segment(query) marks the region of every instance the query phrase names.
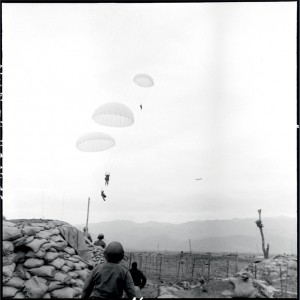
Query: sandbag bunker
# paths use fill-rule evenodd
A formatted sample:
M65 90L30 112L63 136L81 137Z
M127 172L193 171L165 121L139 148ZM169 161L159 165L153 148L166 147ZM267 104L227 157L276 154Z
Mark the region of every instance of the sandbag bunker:
M33 220L17 220L3 221L3 245L2 249L3 271L3 275L2 290L4 298L79 298L86 278L93 267L104 260L102 253L103 251L95 250L91 245L87 246L83 233L72 226L62 221L35 219ZM93 255L97 252L97 256Z

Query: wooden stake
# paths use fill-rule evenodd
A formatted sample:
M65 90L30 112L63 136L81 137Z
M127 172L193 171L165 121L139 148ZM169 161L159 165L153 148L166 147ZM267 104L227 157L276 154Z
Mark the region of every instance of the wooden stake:
M227 261L226 274L227 279L229 276L229 261L227 258Z
M211 262L209 258L208 265L208 282L210 279L210 266Z
M160 262L159 275L158 279L159 278L160 280L161 276L161 271L162 261L162 257L161 255Z
M181 260L179 260L178 263L177 277L177 281L179 277L180 268Z
M195 258L193 259L192 270L192 279L193 281L194 272L195 262Z

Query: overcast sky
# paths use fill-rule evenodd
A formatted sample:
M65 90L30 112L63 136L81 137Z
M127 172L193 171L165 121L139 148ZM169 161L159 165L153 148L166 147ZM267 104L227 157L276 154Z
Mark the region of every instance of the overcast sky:
M296 182L296 14L297 2L265 2L241 3L112 4L2 4L3 10L3 156L4 190L3 213L8 219L21 218L47 218L63 220L74 225L86 222L87 203L90 196L90 223L120 219L139 222L156 221L179 223L202 219L221 219L257 217L257 209L261 208L264 216L296 216L297 187ZM122 102L134 112L135 122L131 127L113 128L99 125L92 118L93 111L106 102ZM106 151L94 153L81 152L76 147L76 141L83 133L95 131L110 134L116 141L116 146ZM147 73L155 80L152 88L141 88L132 81L137 73ZM104 175L107 170L111 173L110 185L104 189L107 196L105 203L99 193L104 186ZM138 107L142 102L143 110Z

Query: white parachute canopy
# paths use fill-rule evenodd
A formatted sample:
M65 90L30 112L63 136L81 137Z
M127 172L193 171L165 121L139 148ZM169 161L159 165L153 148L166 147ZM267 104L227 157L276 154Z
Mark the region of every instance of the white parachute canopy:
M94 113L92 117L93 118L95 122L102 125L112 127L126 127L132 125L134 122L134 116L132 111L125 105L121 103L113 102L109 102L111 103L106 103L97 108Z
M76 145L79 150L86 152L95 152L107 150L115 145L115 141L110 135L100 132L91 132L89 133L83 134L77 141Z
M138 86L143 87L152 87L154 85L154 81L153 80L149 75L145 74L138 74L134 76L133 80Z

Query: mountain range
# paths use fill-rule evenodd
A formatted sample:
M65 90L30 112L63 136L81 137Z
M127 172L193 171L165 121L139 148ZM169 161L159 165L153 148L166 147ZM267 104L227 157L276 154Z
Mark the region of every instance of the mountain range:
M190 251L190 245L193 252L240 252L261 254L261 238L259 230L255 223L256 219L252 218L243 219L239 218L228 220L204 220L194 221L178 224L154 222L136 223L132 221L121 220L108 222L93 223L89 224L89 231L94 241L99 233L104 233L106 243L116 240L121 242L127 251ZM265 238L265 242L270 244L270 253L296 253L297 249L297 219L283 216L276 217L263 218L263 230ZM82 230L85 224L75 225L78 229Z

